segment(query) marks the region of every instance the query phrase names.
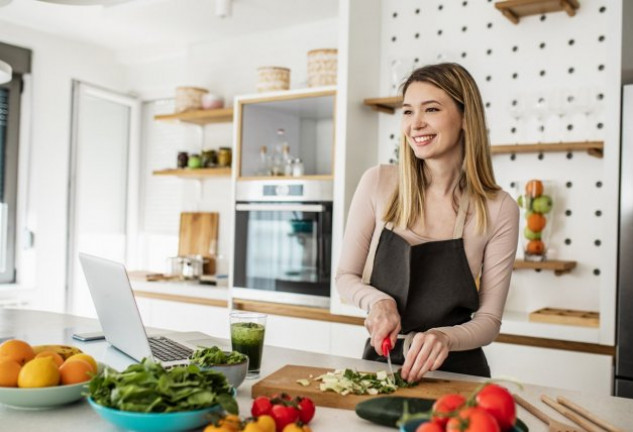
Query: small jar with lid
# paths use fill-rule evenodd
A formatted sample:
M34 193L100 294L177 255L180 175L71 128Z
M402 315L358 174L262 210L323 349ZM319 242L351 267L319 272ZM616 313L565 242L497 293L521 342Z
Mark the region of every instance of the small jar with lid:
M188 162L189 156L188 158L188 153L184 151L180 151L182 152L178 152L177 159L177 166L179 169L183 169L187 167L188 166Z
M304 165L301 159L297 158L293 160L292 167L292 175L296 177L299 177L304 175Z
M231 166L232 153L232 149L229 147L220 147L218 153L218 165L223 167L227 167Z
M201 167L201 160L199 155L197 154L192 154L189 156L188 163L188 167L192 169L196 169Z

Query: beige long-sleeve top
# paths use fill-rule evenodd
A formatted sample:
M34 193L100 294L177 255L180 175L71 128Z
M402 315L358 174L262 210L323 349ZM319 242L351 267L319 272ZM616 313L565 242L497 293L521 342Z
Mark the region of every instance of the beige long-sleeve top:
M487 201L489 229L481 235L476 232L476 214L470 210L467 216L463 234L464 248L474 280L480 275L479 294L480 305L470 321L461 325L437 328L449 337L449 349L455 351L474 349L491 343L499 333L503 311L509 288L518 239L519 207L510 195L500 190L494 198ZM367 311L378 301L391 298L389 295L362 281L363 268L368 257L372 236L379 236L384 224L382 217L389 200L398 183L398 170L397 166L381 165L369 169L360 180L350 206L340 259L336 275L336 283L339 293L343 299ZM445 239L434 239L422 237L411 230L396 227L393 231L413 245Z

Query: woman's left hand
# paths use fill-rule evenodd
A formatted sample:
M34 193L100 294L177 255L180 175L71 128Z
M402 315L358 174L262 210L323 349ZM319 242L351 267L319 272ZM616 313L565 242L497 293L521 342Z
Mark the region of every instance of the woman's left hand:
M431 330L415 334L405 358L401 372L401 376L410 383L418 381L429 371L435 370L441 366L449 354L448 338L444 333L437 331Z

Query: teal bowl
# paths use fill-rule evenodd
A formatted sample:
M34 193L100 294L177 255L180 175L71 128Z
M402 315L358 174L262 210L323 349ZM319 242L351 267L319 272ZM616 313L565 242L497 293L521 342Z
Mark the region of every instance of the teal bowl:
M400 426L400 432L413 432L423 423L427 420L421 420L412 420L403 425ZM519 419L517 419L516 424L509 432L528 432L528 427Z
M168 432L183 431L202 427L210 422L208 415L213 412L221 410L221 406L217 404L208 408L199 410L168 413L148 413L124 411L105 407L98 404L91 398L88 398L88 402L92 407L102 418L119 427L128 430L142 432Z

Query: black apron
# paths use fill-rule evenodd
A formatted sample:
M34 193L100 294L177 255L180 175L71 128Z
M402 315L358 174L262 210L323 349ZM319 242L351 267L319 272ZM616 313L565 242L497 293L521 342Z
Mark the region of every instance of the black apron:
M462 237L468 201L465 197L461 200L452 240L446 240L429 242L413 246L394 232L392 224L388 223L381 232L376 251L369 284L395 298L401 319L401 334L407 334L411 332L423 332L432 328L458 325L468 322L479 306L479 299L476 285L470 270L465 251ZM484 352L480 347L469 351L451 351L439 370L458 373L490 377L490 370ZM392 362L396 364L404 364L404 355L402 351L403 340L399 338L391 354ZM368 338L362 358L369 360L386 361L385 357L377 355Z

